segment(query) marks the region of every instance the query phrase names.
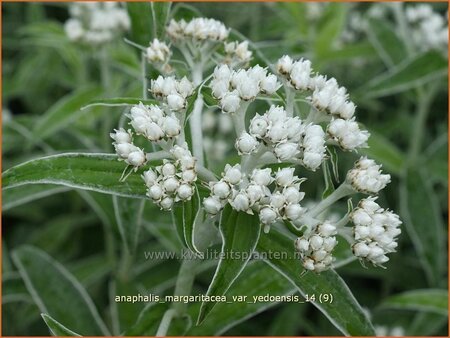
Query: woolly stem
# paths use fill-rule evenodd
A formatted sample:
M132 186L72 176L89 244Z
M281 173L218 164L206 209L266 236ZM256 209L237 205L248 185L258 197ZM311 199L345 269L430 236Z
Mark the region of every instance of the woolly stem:
M316 217L340 199L351 194L355 193L355 192L350 185L344 182L343 184L342 184L331 194L308 212L307 214L312 217Z

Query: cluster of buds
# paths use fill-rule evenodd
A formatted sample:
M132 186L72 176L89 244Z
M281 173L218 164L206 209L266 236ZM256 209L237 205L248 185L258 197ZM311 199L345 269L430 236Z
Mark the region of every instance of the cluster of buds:
M360 130L358 124L354 118L347 120L342 119L338 118L331 121L328 126L327 131L331 138L338 143L341 148L345 150L354 150L363 147L367 147L367 141L370 135L368 131L364 130Z
M321 126L313 124L306 125L306 127L299 117L288 117L286 111L281 107L272 105L264 115L256 114L250 122L249 133L243 132L238 138L236 142L236 148L240 154L250 154L257 151L261 143L270 149L279 162L286 162L300 160L305 167L311 170L316 170L324 160L326 148L325 145L325 134Z
M433 11L433 9L428 3L415 6L410 6L406 8L406 17L411 27L411 34L414 42L417 47L422 50L428 50L433 49L446 51L448 47L448 24L442 15Z
M258 65L248 69L241 69L237 71L232 70L226 65L220 65L215 68L212 80L210 84L213 96L219 100L219 104L223 112L228 113L234 113L238 111L242 101L253 101L260 93L271 95L277 91L280 86L274 74L268 74L267 70Z
M312 80L311 79L311 71L312 73L311 62L308 60L302 59L295 61L291 58L286 55L279 59L276 66L278 73L284 77L287 81L287 83L296 89L301 91L314 89Z
M151 87L150 91L155 98L164 100L167 104L170 109L174 111L179 111L187 107L187 97L193 94L194 88L193 83L185 77L178 81L173 76L167 77L159 76L156 80L151 80Z
M319 273L328 269L329 269L333 261L332 251L337 244L336 236L337 230L336 226L326 220L325 222L314 227L310 233L298 238L295 242L295 247L300 254L303 267L307 270Z
M381 165L377 165L374 160L365 157L361 157L355 164L353 169L350 170L347 174L347 182L349 182L353 188L355 190L362 193L371 194L376 194L386 186L390 181L390 174L382 174L381 169Z
M236 61L239 63L246 64L251 60L252 56L252 52L248 50L248 41L244 41L240 43L236 41L232 42L226 43L224 45L225 52L227 56L228 59L232 62L232 61Z
M114 140L113 145L118 156L119 160L123 161L129 165L134 166L136 171L140 167L146 163L146 156L143 150L139 148L132 143L132 134L130 130L127 131L122 128L118 130L114 130L114 132L110 133L110 137Z
M167 44L155 38L146 49L146 55L147 59L150 63L154 63L161 64L167 63L171 55L171 52Z
M155 105L146 106L141 103L140 104L132 107L129 114L130 122L137 134L145 137L150 141L154 142L159 141L164 138L173 138L179 135L181 131L181 127L180 122L174 114L170 115L166 115L164 111L159 106Z
M189 40L200 41L208 40L215 41L222 41L228 38L229 31L222 22L213 19L201 18L195 18L188 22L184 20L176 21L172 19L166 29L167 34L175 41L191 39Z
M195 167L196 163L195 159L187 148L187 146L180 146L176 145L170 150L175 160L164 160L162 165L144 172L142 177L148 189L147 196L153 200L161 209L170 210L175 202L190 200L195 192L195 183L197 179L197 175Z
M397 246L396 237L401 233L400 226L402 223L397 215L390 211L382 209L375 201L376 197L370 197L360 201L358 207L354 209L350 216L351 220L354 224L353 233L355 243L352 248L355 256L359 258L367 260L377 266L381 265L389 260L386 254L394 252Z
M207 212L214 215L220 212L228 202L234 210L245 212L251 214L258 213L261 223L266 226L264 230L268 231L270 224L277 221L286 220L296 223L306 210L299 204L304 197L304 193L300 191L301 179L294 175L294 168L284 168L273 174L271 168L261 169L254 169L248 180L244 185L242 181L243 176L240 169L240 165L231 166L227 165L221 179L217 182L210 182L211 195L203 200L203 204Z
M92 45L100 45L111 41L130 28L130 20L127 11L116 2L79 2L71 4L70 9L71 18L65 22L65 30L66 34L70 40Z

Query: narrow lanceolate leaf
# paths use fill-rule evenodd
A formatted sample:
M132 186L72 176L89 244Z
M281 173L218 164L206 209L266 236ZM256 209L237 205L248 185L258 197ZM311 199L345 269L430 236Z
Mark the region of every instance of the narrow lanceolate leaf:
M89 102L84 106L81 109L83 110L87 108L98 106L115 107L138 105L141 101L144 105L159 104L158 100L146 99L147 100L136 98L122 97L120 98L109 98L94 100Z
M152 15L152 21L153 37L155 38L162 39L164 35L165 31L165 27L169 18L170 10L171 6L171 2L150 2L151 11Z
M320 57L329 53L333 48L335 44L335 40L339 37L340 33L344 27L347 9L347 7L336 3L333 3L328 6L322 26L318 32L315 39L314 48L315 55Z
M409 291L392 296L384 300L381 305L382 308L387 308L403 310L414 310L418 311L431 312L444 315L448 315L448 290L438 289L425 289L421 290L417 290Z
M442 220L442 215L439 209L439 203L428 181L426 173L413 169L407 171L400 189L400 205L401 217L409 234L426 273L429 281L432 285L438 285L444 277L445 259L445 243L444 226Z
M25 284L34 301L39 308L41 312L46 313L59 322L63 323L75 331L83 335L110 335L95 306L88 294L81 284L59 263L53 259L44 252L36 248L29 246L23 246L13 252L12 257Z
M415 87L443 77L447 74L447 60L439 53L435 51L431 51L419 55L405 61L392 68L387 72L373 79L368 85L361 89L364 97L378 97L395 94Z
M162 319L164 315L169 308L169 303L150 303L140 313L135 324L125 332L125 336L154 336L156 335ZM182 317L177 317L172 319L168 330L166 336L180 336L184 335L191 325L191 319L187 316Z
M226 294L227 299L230 303L221 302L216 305L209 315L201 325L192 327L187 336L219 336L234 326L276 305L276 302L255 301L254 297L263 296L268 294L272 296L280 296L289 295L295 292L296 288L282 276L273 272L272 268L261 262L257 262L249 264ZM247 296L245 300L240 296Z
M316 299L312 304L316 307L329 319L331 323L345 335L366 336L371 336L375 335L373 327L369 320L348 287L339 275L332 270L325 271L319 274L315 274L310 272L302 275L303 269L294 248L293 240L278 232L272 228L270 234L262 235L257 246L257 251L266 257L266 261L269 265L295 285L302 295L315 295ZM332 294L332 302L320 302L318 298L320 294Z
M29 161L6 170L2 175L2 180L3 190L30 184L51 184L60 185L127 197L145 198L146 190L145 186L139 173L130 175L125 182L120 182L119 180L126 166L123 162L118 161L117 156L112 154L76 153L68 153L64 154L54 155Z
M384 20L373 18L369 18L369 28L367 31L369 39L380 57L387 66L392 67L405 59L406 55L406 49L403 42L398 36L395 30Z
M181 205L174 208L174 219L176 223L176 227L179 234L181 238L183 243L194 253L200 253L195 244L194 239L194 233L195 225L201 220L202 216L200 205L200 198L197 189L194 194L191 199L191 200L181 203Z
M142 216L145 200L140 200L121 197L113 196L114 211L119 231L126 248L130 254L134 254L138 243L139 234L142 223Z
M42 185L37 184L33 186L24 186L18 187L11 189L5 190L2 195L2 210L6 211L10 209L33 201L39 199L47 197L56 194L68 191L70 188L62 186Z
M365 155L373 159L382 164L384 168L390 172L395 174L400 175L404 166L405 158L404 154L391 142L383 136L370 130L370 137L368 141L368 148L363 148L359 150L360 153Z
M52 335L57 336L80 336L80 335L74 332L63 325L57 321L47 314L41 314L42 317L49 329Z
M228 204L222 212L222 218L220 224L220 230L223 242L221 258L212 281L207 292L208 296L219 296L224 295L244 269L254 251L260 235L261 228L257 216L234 211ZM209 302L204 302L201 306L198 321L200 323L204 320L217 303ZM234 257L233 254L238 254L240 257Z
M39 119L33 130L33 134L35 138L45 138L50 136L56 132L67 126L82 115L87 112L80 109L101 94L101 88L89 86L91 87L86 87L69 94L58 101Z
M127 2L126 7L131 20L131 40L141 45L146 46L148 45L152 37L151 33L152 29L152 15L150 5L148 2Z
M325 184L325 188L322 194L322 199L324 199L327 197L335 190L334 187L330 171L329 167L328 162L327 162L323 164L323 169Z

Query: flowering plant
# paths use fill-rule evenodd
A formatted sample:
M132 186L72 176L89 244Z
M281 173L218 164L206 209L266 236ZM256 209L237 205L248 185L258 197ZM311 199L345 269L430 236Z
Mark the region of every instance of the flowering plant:
M418 246L429 248L421 239L410 214L417 205L407 192L413 182L424 195L429 193L416 169L423 134L422 121L436 90L410 78L413 69L421 81L428 81L445 67L443 21L427 7L387 5L381 10L359 11L362 30L356 31L353 23L345 26L340 4L300 4L312 14L307 17L318 30L317 41L303 40L307 48L300 53L286 43L266 57L257 44L219 20L196 15L181 4L172 11L170 3L105 3L72 3L64 29L64 41L81 52L101 81L101 87L83 86L75 97L60 103L33 130L34 141L47 152L49 146L44 140L70 122L82 123L74 136L90 149L88 153L71 152L38 158L11 167L3 173L3 184L9 209L48 194L48 185L60 185L56 189L76 189L104 223L106 261L108 271L109 305L113 318L105 324L77 276L40 249L25 246L13 251L12 259L51 332L58 335L92 334L101 335L191 335L218 334L279 302L312 304L330 321L332 329L346 335L373 335L387 328L374 328L372 314L360 305L338 269L352 269L356 273L389 274L397 260L403 263L402 248L404 224ZM374 123L363 114L379 97L409 89L418 91L417 138L413 137L407 159L386 139L381 140ZM352 74L342 74L324 65L332 53L348 53L346 45L356 43L366 34L375 34L369 38L380 57L377 64L390 68L384 75L360 86L342 86ZM71 299L78 299L77 310L66 312L64 306L51 300L41 270L51 279L57 293L68 289ZM434 263L429 250L419 257L430 284L442 278L441 263ZM389 35L390 29L372 23L393 14L401 32ZM405 65L382 39L404 41ZM327 40L335 16L340 19L342 36ZM389 195L399 181L403 188L400 206ZM157 287L151 287L166 270L175 271ZM411 42L403 35L406 22L414 29ZM437 36L425 46L419 42L430 31ZM29 183L34 185L29 197L20 199ZM438 228L431 242L442 248ZM427 74L421 67L426 60L434 60ZM64 115L75 106L78 116ZM358 69L367 65L355 62L350 69ZM111 112L121 108L123 112L114 118ZM133 307L126 303L149 303ZM177 256L157 256L171 252Z

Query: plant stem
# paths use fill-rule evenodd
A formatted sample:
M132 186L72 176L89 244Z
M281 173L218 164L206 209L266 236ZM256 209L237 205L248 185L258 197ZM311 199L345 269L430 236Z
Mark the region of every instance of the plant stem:
M107 53L106 46L103 46L100 50L100 70L101 80L102 86L107 95L109 94L108 92L111 82L110 70L109 57Z
M156 152L146 153L146 160L149 161L154 161L163 159L167 158L171 156L167 151L162 150Z
M340 199L351 194L355 193L355 192L351 187L350 185L344 182L344 183L339 186L335 191L308 212L307 215L312 217L316 217L333 204Z
M197 164L196 167L197 173L200 179L201 179L206 182L215 181L217 181L217 177L208 169L204 167Z
M157 331L156 336L157 337L162 337L166 336L172 320L175 314L175 310L173 309L168 309L164 314L160 324Z
M202 166L204 165L203 142L202 119L202 111L204 103L203 97L200 90L199 90L197 98L194 104L194 108L191 115L189 119L189 123L191 132L192 142L193 154L196 158L199 164ZM202 81L202 68L198 66L193 69L193 81L195 86L199 86Z
M175 287L174 296L183 296L190 295L191 291L194 281L197 268L201 261L198 259L185 259L182 263L179 271ZM187 304L182 302L175 302L172 307L178 317L184 314L187 308Z
M141 60L142 78L142 85L143 89L142 96L145 101L148 97L148 85L146 76L147 72L147 61L144 53L142 53L141 56Z

